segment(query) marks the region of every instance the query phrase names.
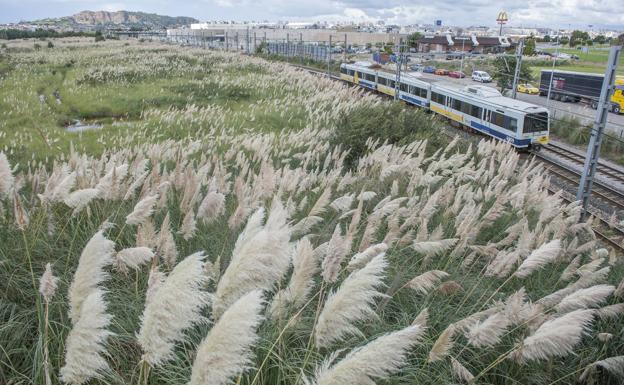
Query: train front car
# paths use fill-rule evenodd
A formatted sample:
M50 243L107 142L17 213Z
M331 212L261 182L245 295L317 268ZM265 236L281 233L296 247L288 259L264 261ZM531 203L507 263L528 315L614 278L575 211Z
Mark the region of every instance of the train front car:
M548 143L549 126L547 109L528 103L502 96L496 89L487 86L477 85L459 88L451 84L435 84L431 86L431 110L470 129L506 142L519 149L538 149L543 145Z

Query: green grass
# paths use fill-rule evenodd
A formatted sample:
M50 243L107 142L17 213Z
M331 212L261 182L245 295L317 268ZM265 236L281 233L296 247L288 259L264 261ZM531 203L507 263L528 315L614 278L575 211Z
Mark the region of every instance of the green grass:
M351 272L342 267L336 283L324 283L317 272L311 283L311 299L301 310L287 329L285 319L266 319L259 328L249 367L242 375L228 378L240 385L287 385L300 383L301 376L313 377L316 368L338 351L337 359L382 335L407 327L421 310L428 308L431 314L422 341L409 351L406 364L378 384L456 384L448 358L429 364L428 354L443 329L485 309L492 308L523 287L532 302L569 284L559 278L573 256L571 243L592 241L592 233L576 225L573 210L548 195L539 171L522 175L513 169L520 156L505 145L450 143L430 115L285 65L249 56L153 44L110 42L97 45L78 42L55 41L55 50L34 52L31 47L10 51L7 81L13 90L0 89L1 143L16 177L16 194L1 195L0 219L0 384L44 384L42 361L43 343L48 342L53 383L59 383L59 370L65 363L66 339L72 327L68 314L68 291L85 244L103 226L117 251L138 244L137 228L124 223L142 194L160 193L161 199L150 219L158 231L168 214L179 259L202 250L222 274L228 267L242 226L230 227L229 220L241 205L249 213L260 207L272 208L278 198L288 209L291 225L306 217L325 188L332 193L327 203L344 196L354 196L351 206L342 211L329 207L317 213L320 223L287 241L269 238L269 250L307 235L315 248L330 240L337 225L345 232L361 213L361 222L353 224L342 266L357 252L370 224L371 243L389 241L383 291L390 297L373 301L376 318L355 324L363 334L351 336L329 348L315 348L312 336L315 321L330 293L337 290ZM622 353L622 316L596 321L570 355L522 364L501 358L534 331L525 323L507 328L495 346L475 348L462 331L457 333L449 353L480 378L479 383L548 385L573 382L584 368L597 360ZM113 316L106 360L112 370L102 379L88 382L97 385L139 385L141 349L136 337L144 307L149 267L127 274L106 266L110 278L103 283L108 312ZM180 385L188 383L197 347L213 326L207 322L184 331L184 341L174 345L173 359L150 373L149 385ZM43 204L40 195L53 187L58 176L75 171L76 183L70 191L94 187L113 166L128 165L128 176L116 175L111 185L83 211L74 214L62 198ZM180 233L184 216L194 213L205 194L215 189L226 196L224 214L209 223L198 221L195 235L185 240ZM536 247L557 236L569 250L525 279L512 276L513 270ZM435 289L422 295L404 286L414 277L434 269L446 271L462 289L450 294ZM43 308L37 281L48 261L59 278L58 290L50 305L50 337L43 341ZM460 237L460 248L426 257L412 248L413 239L432 240ZM74 134L64 131L64 121L79 117L104 123L103 130ZM507 273L498 277L484 275L493 257L521 252ZM622 259L612 254L608 284L618 285L624 275ZM265 292L268 307L276 291L289 284L292 267ZM524 217L528 229L515 232L511 243L492 246L506 237L505 231ZM131 198L123 199L129 185L141 175L145 167L149 174ZM29 221L23 229L18 228L19 208L25 208ZM605 384L617 383L614 377L602 372L593 377ZM502 207L490 221L483 218L497 201ZM595 337L598 332L613 333L613 339L606 344ZM593 260L591 248L580 253L582 264ZM58 88L64 101L59 106L50 96ZM610 296L604 304L619 304L620 298ZM320 266L327 253L320 251L316 261ZM369 200L359 202L360 193L368 191ZM551 309L544 309L545 316L560 316ZM392 200L396 207L376 207ZM39 93L49 96L41 106ZM214 293L215 281L204 289ZM257 242L246 248L256 253ZM201 314L212 316L209 305Z

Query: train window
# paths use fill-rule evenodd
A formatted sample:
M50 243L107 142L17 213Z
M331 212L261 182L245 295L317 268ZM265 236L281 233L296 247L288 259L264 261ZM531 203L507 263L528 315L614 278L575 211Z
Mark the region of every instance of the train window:
M347 70L348 75L350 76L354 76L355 72L354 70L349 70L351 69Z
M511 131L516 132L517 130L517 119L506 116L505 119L505 128Z
M365 74L365 79L370 81L375 82L375 75L371 74Z
M451 103L450 104L452 109L459 111L461 111L462 105L462 101L455 99L451 99Z
M505 126L505 116L502 114L495 112L492 111L490 117L490 122L495 125L499 127L504 128Z
M525 116L523 128L523 133L530 133L548 131L548 112L542 112L540 113L528 114Z
M357 70L357 75L359 78L363 78L363 76L362 72L358 71Z
M347 69L344 67L340 67L340 73L345 74L347 73Z
M387 81L386 79L382 77L378 77L378 84L383 85L385 86Z
M446 101L446 96L435 92L432 92L431 97L431 101L435 102L436 103L444 105Z
M418 88L418 89L420 92L420 96L423 98L427 98L427 90L423 88Z
M472 105L469 114L474 117L481 119L482 117L482 108L477 106Z
M395 80L388 80L388 86L392 88L395 88L395 84L396 84Z
M410 86L404 83L401 83L400 86L400 90L404 92L408 92L409 93Z
M472 105L466 102L463 102L462 106L462 110L461 111L466 114L470 114L470 112Z

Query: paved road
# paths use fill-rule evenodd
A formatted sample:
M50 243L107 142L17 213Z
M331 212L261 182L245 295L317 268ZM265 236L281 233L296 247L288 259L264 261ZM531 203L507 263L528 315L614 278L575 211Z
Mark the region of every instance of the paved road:
M550 100L550 104L547 98L537 95L531 95L518 93L516 97L520 100L550 108L552 117L559 118L564 115L575 116L584 123L592 123L596 113L591 107L583 103L567 103L558 101ZM440 81L460 85L480 84L473 81L468 77L463 79L458 79L442 76L418 72L418 73L411 72L410 74L432 81ZM619 136L624 138L624 114L618 115L609 112L607 129ZM487 83L486 86L496 87L495 83Z

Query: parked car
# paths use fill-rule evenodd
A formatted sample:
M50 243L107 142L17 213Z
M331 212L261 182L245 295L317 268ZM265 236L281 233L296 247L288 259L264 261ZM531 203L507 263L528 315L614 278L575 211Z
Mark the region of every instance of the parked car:
M426 73L430 73L432 74L436 72L436 68L432 66L427 66L423 68L423 72Z
M492 80L491 76L486 72L484 71L473 71L471 77L473 81L475 81L485 83L491 82Z
M449 77L456 78L465 78L466 76L463 72L459 71L450 71L448 74Z
M449 74L449 71L445 69L436 69L435 72L436 76L437 75L445 76Z
M535 95L539 94L539 89L536 87L528 83L524 83L526 84L518 84L517 89L518 92L530 94L535 94Z
M422 64L414 64L409 67L410 69L410 70L419 72L424 71L424 67L425 68Z

